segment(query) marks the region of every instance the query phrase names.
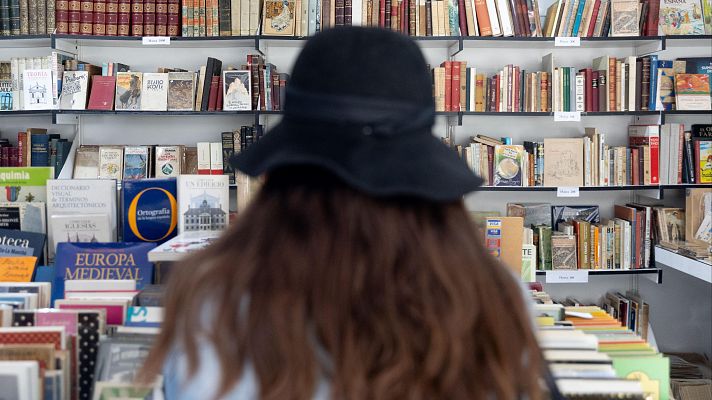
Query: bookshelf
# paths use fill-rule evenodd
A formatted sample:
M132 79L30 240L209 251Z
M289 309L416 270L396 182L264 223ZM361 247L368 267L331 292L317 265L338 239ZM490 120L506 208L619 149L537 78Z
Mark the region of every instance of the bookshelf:
M655 254L656 262L664 268L662 269L668 268L676 270L696 278L708 284L712 284L712 264L703 261L690 258L656 245L655 250Z

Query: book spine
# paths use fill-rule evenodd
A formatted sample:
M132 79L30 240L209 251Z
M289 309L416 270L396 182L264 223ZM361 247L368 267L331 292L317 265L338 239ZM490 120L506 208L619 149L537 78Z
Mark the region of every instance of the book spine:
M29 8L29 28L28 30L30 35L34 35L39 34L38 27L39 0L28 0ZM3 21L3 27L7 27L7 31L3 30L3 35L9 35L9 0L2 0L0 3L0 17ZM77 4L79 3L77 0Z
M19 4L20 10L19 8L20 26L20 34L25 35L29 34L29 4L28 0L19 0Z
M118 0L118 7L117 30L117 36L129 36L131 33L131 24L132 7L131 0Z
M107 9L107 5L106 1L102 0L94 0L93 21L93 34L95 35L102 36L106 35L106 25Z
M660 3L661 2L653 0L648 3L648 9L646 19L646 29L642 33L643 35L648 36L657 36L658 34ZM707 12L709 13L709 8Z
M649 87L648 106L648 110L653 111L656 109L657 80L658 70L657 72L658 57L655 55L649 55L650 65L650 69L648 77L650 82Z
M38 11L37 20L37 34L46 34L48 33L46 29L47 28L46 24L47 8L45 0L38 0L37 3L37 13Z
M49 166L49 136L45 134L34 134L30 136L31 156L30 158L31 162L31 166L36 167L44 167Z
M475 11L477 18L480 36L492 36L493 34L489 18L489 12L488 12L486 0L475 0Z
M351 0L345 0L344 5L344 25L347 26L352 26L353 24L353 1ZM411 3L415 5L414 0L410 0ZM413 19L413 23L414 25L414 21Z
M27 132L18 132L18 146L17 144L18 152L18 159L17 166L22 167L27 167L27 161L25 156L26 152L27 140Z
M143 0L143 36L155 36L156 28L156 0Z
M20 35L20 0L9 0L7 24L6 26L9 28L10 35Z
M201 24L201 18L200 20L201 13L201 9L205 6L201 6L201 0L191 0L193 7L193 16L191 25L193 28L192 37L198 37L202 35L200 30ZM245 14L245 20L247 21L243 22L246 35L249 31L249 14ZM247 13L249 11L249 7L245 7Z
M177 29L174 35L170 35L168 32L169 14L169 4L168 0L156 0L155 27L155 32L156 36L177 36Z
M616 60L614 57L610 57L609 60L607 86L608 87L609 99L608 97L609 102L607 107L607 111L616 111Z
M91 0L81 0L80 3L81 10L80 15L80 35L93 35L93 22L94 2Z
M213 35L211 36L215 37L220 36L219 25L219 0L210 0L211 4L212 18L212 29Z
M442 65L445 69L445 91L444 95L445 101L445 111L448 112L453 111L452 106L452 61L447 61Z
M684 130L683 125L680 125L679 130L675 135L673 139L677 141L677 177L676 183L679 184L683 183L683 170L684 144L685 146L684 139Z
M592 99L591 100L591 111L595 112L599 112L599 71L592 71L591 94Z
M234 171L230 163L230 159L234 153L234 139L233 132L222 132L221 136L222 142L223 171L222 173L229 176L229 184L235 184L235 176Z
M46 34L54 34L56 27L56 0L47 0L46 5Z
M343 26L344 24L344 7L345 5L344 0L331 0L334 1L335 7L335 21L333 22L334 26ZM326 13L327 15L326 11L323 15L326 21Z
M219 36L231 36L232 32L231 23L232 18L231 13L231 0L219 0Z
M461 110L460 95L461 63L457 61L453 61L451 69L451 85L450 89L451 97L451 107L450 111L458 112Z
M212 76L210 83L210 89L207 111L215 111L217 104L217 94L219 90L219 76Z
M143 18L144 8L144 0L131 0L131 15L130 22L131 36L143 36L144 34Z

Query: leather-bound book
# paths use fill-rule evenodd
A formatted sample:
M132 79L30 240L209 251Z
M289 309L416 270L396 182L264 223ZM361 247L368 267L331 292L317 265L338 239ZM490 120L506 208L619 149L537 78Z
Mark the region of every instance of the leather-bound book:
M131 0L131 36L143 36L144 34L143 16L144 10L144 0Z
M44 34L48 33L46 29L47 4L46 4L45 0L38 0L37 3L37 34Z
M80 26L80 35L93 35L93 14L94 4L92 0L81 0Z
M131 33L131 13L132 7L131 0L118 0L117 36L129 36Z
M51 34L55 32L56 26L56 4L55 0L47 0L46 5L46 34Z
M211 87L213 82L213 77L221 75L222 67L222 63L220 60L210 57L209 56L206 65L206 72L205 83L203 86L203 90L200 111L207 111L209 106L210 96Z
M94 11L93 30L93 34L98 36L102 36L106 35L106 25L107 9L107 5L106 0L94 0Z
M8 18L4 23L7 23L5 31L12 35L20 35L20 7L19 0L4 0L8 3L4 3L9 7L5 11Z
M29 4L28 0L19 0L20 24L20 34L25 35L29 34Z
M80 34L81 14L81 0L69 0L69 34ZM37 0L30 0L30 4L31 3Z
M156 28L156 0L143 0L143 36L155 36Z
M218 78L217 95L216 110L218 111L222 111L223 109L223 103L224 97L222 87L223 89L222 73Z
M231 0L219 0L219 36L231 36L232 32L231 25Z
M335 18L334 25L337 26L343 26L344 24L344 0L335 0Z
M181 32L181 4L180 0L168 0L168 7L167 34L169 36L180 36Z
M219 80L220 82L220 76L213 75L211 79L209 90L209 99L208 104L207 111L215 111L216 109L217 103L218 91L220 91Z
M69 34L69 0L57 0L55 7L55 14L56 30L58 34ZM21 1L27 1L23 0Z
M119 4L118 0L106 0L106 17L105 26L106 24L105 34L109 36L118 36L118 22Z
M352 24L352 0L345 0L344 3L344 25L347 26L351 26Z
M168 24L168 0L156 0L155 27L156 25L155 32L156 36L167 36Z

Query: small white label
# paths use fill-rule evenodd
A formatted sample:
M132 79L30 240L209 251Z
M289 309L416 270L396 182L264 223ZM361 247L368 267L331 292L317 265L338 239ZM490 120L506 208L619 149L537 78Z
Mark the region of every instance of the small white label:
M152 37L143 37L142 40L142 44L145 45L170 45L170 37L156 36Z
M577 111L572 111L574 112L555 112L554 115L554 121L557 122L579 122L581 119L581 112Z
M557 190L557 197L579 197L579 187L558 187Z
M555 271L546 271L546 283L588 283L588 276L589 278L588 270L557 270Z
M580 37L555 37L555 47L580 47Z

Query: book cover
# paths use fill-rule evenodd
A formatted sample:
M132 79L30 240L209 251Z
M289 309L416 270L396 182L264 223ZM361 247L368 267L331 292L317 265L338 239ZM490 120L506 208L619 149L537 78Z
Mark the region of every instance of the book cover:
M494 150L494 159L495 165L494 186L522 186L522 171L523 155L526 153L522 145L497 145Z
M262 28L263 35L286 36L293 36L295 31L295 2L292 0L265 0L262 11L263 15Z
M519 276L521 275L522 257L523 229L523 219L519 217L486 217L485 241L486 249L491 255L500 260L508 267Z
M142 79L142 73L138 72L117 72L116 77L115 110L140 110L141 101Z
M101 146L99 149L99 179L110 179L121 180L123 171L123 147Z
M659 32L663 35L704 35L705 33L702 10L699 0L660 0L659 19Z
M139 179L144 179L148 177L149 150L147 146L124 146L123 178L124 180Z
M47 198L46 189L46 180L54 178L54 169L51 167L0 167L0 187L4 188L4 201L11 202L23 201L26 202L45 202Z
M105 214L72 214L70 215L50 215L50 221L52 240L49 246L53 249L52 253L53 255L58 243L86 243L109 242L112 240L112 236L109 215Z
M678 110L712 110L712 105L710 95L710 76L707 74L675 74L675 87L676 105Z
M65 311L70 310L76 310L81 312L94 311L101 311L104 320L107 325L123 325L127 307L128 307L127 301L123 300L80 299L59 299L55 301L55 308ZM63 289L63 280L62 287Z
M0 344L50 344L54 345L56 350L66 350L66 339L65 332L63 327L0 327Z
M577 270L577 264L576 237L573 235L569 235L558 233L554 233L551 238L552 266L552 270Z
M45 206L45 202L7 202L0 202L0 227L4 229L21 230L25 232L30 232L46 234Z
M553 187L578 187L583 186L583 158L583 138L544 138L544 186Z
M522 282L532 282L536 281L536 267L537 261L536 246L533 244L522 244L522 257L521 278Z
M195 91L195 72L168 72L168 94L167 107L168 111L193 111L194 107Z
M228 111L250 110L252 97L252 84L250 70L233 70L231 71L223 71L223 110Z
M106 280L124 280L128 279L135 280L137 290L141 290L146 285L152 283L153 275L153 264L148 261L147 255L149 251L156 247L155 243L59 243L57 247L57 256L55 262L55 285L64 292L64 280L95 280L99 279Z
M22 91L22 97L24 102L23 107L24 110L45 110L54 108L54 101L52 89L53 85L52 73L50 69L25 69L22 73L23 84Z
M77 150L75 154L73 174L73 179L97 179L99 176L99 146L90 146L82 145Z
M179 175L177 183L178 187L179 219L179 233L194 231L220 231L227 228L229 212L229 179L227 175Z
M141 104L140 109L146 111L167 111L168 91L168 73L143 73L143 85L141 91Z
M177 188L175 179L145 179L134 181L124 181L122 190L123 240L129 242L145 241L161 244L175 236L177 231L178 211L176 196Z
M82 110L86 108L87 100L87 96L89 85L89 71L66 71L63 73L62 90L60 100L60 109Z
M522 217L524 220L524 227L530 227L540 225L549 225L551 222L551 204L547 203L507 203L507 216L518 217Z
M155 248L149 252L149 260L154 262L177 261L191 253L202 249L214 242L220 235L220 231L192 231L179 234L173 238Z
M87 109L92 110L112 110L114 103L114 97L116 81L116 77L112 76L94 76L91 81L91 92L89 97L89 101Z
M694 146L695 160L697 167L695 173L696 178L695 183L702 184L712 184L712 140L694 140L693 142Z
M10 257L29 256L38 258L43 254L46 237L47 236L41 233L25 232L17 230L0 229L0 256L5 257Z
M182 151L180 146L155 146L155 169L154 174L156 178L167 177L177 177L181 172L181 167Z
M583 220L592 223L600 223L600 214L598 206L578 205L556 205L551 207L551 212L552 216L551 225L554 231L557 231L559 222L571 221L575 219Z
M617 356L613 352L612 357L613 366L616 372L619 377L640 382L646 397L658 400L669 400L670 375L670 362L668 358L660 354L652 356Z

